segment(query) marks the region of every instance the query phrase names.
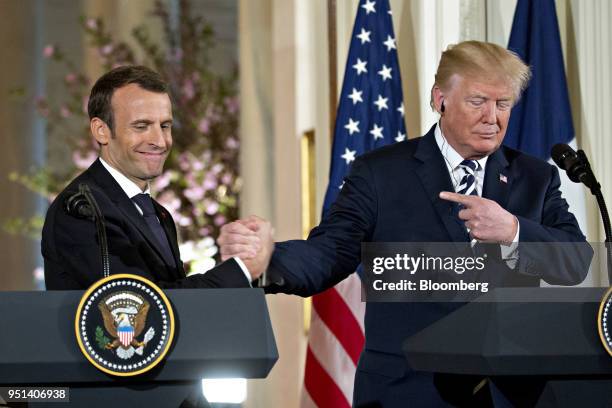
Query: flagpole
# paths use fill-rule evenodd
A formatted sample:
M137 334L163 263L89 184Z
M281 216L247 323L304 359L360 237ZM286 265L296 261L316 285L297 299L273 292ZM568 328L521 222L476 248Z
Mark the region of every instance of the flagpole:
M337 27L336 23L337 17L337 7L336 0L328 0L327 4L328 44L329 74L329 94L330 140L330 145L333 145L337 104Z

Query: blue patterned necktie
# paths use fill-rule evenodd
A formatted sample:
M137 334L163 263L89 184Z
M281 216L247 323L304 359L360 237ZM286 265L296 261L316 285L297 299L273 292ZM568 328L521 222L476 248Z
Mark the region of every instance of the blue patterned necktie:
M464 170L465 174L462 178L459 184L456 188L456 192L460 194L469 195L478 195L476 188L476 181L475 172L480 170L480 165L477 161L473 160L464 160L457 166Z
M131 198L140 208L142 210L145 221L153 233L155 240L159 243L159 247L166 262L170 265L175 265L175 263L167 236L157 217L151 197L147 194L139 194Z

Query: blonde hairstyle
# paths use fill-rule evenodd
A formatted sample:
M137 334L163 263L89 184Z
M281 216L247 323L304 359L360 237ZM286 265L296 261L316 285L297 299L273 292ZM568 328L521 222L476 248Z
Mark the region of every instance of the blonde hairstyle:
M435 77L435 81L431 91L430 105L434 109L433 91L436 86L443 90L448 89L453 75L457 74L464 78L490 78L496 80L502 80L510 85L514 93L513 104L518 101L522 92L526 88L531 76L530 68L515 53L495 44L477 41L465 41L448 47L442 54Z

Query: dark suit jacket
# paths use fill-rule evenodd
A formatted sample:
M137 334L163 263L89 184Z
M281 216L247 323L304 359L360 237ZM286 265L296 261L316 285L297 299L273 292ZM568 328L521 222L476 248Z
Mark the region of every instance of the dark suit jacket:
M355 271L360 262L361 242L433 242L468 241L469 237L463 224L459 222L453 204L438 198L441 191L454 191L443 157L436 143L433 128L425 136L378 149L356 159L339 196L319 226L312 230L307 241L289 241L277 244L267 274L275 284L266 289L268 293L283 292L309 296L334 285ZM504 272L519 286L538 286L540 278L552 284L577 284L585 278L592 252L559 190L560 180L556 168L545 162L506 147L502 147L488 158L486 167L483 196L493 200L516 216L520 223L520 242L574 242L545 260L538 256L537 250L528 245L520 246L518 267ZM401 351L402 341L461 306L457 303L373 303L367 303L365 321L365 349L360 358L355 385L355 403L378 400L385 406L435 406L442 404L430 376L411 371ZM499 174L505 175L508 182L501 182Z
M174 259L171 264L165 261L152 232L131 200L100 162L96 160L85 172L80 175L54 200L47 213L42 235L42 254L44 258L46 288L62 290L73 289L85 289L102 277L102 266L99 246L94 223L87 219L81 219L67 213L65 209L65 200L79 191L79 185L83 183L88 185L104 217L110 257L110 274L129 273L139 275L149 279L163 287L174 288L250 287L249 283L236 261L228 260L204 274L198 274L186 277L179 253L176 229L170 213L154 201L156 212L170 243Z

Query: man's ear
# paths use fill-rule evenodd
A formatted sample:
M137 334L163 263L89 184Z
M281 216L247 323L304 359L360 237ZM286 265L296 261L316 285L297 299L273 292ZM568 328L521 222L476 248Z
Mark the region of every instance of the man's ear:
M435 110L439 113L443 113L444 111L444 93L438 86L434 86L432 91L433 93L433 98L434 106Z
M91 133L97 142L101 145L107 145L111 137L111 133L110 129L106 123L99 118L95 117L90 120L90 129Z

